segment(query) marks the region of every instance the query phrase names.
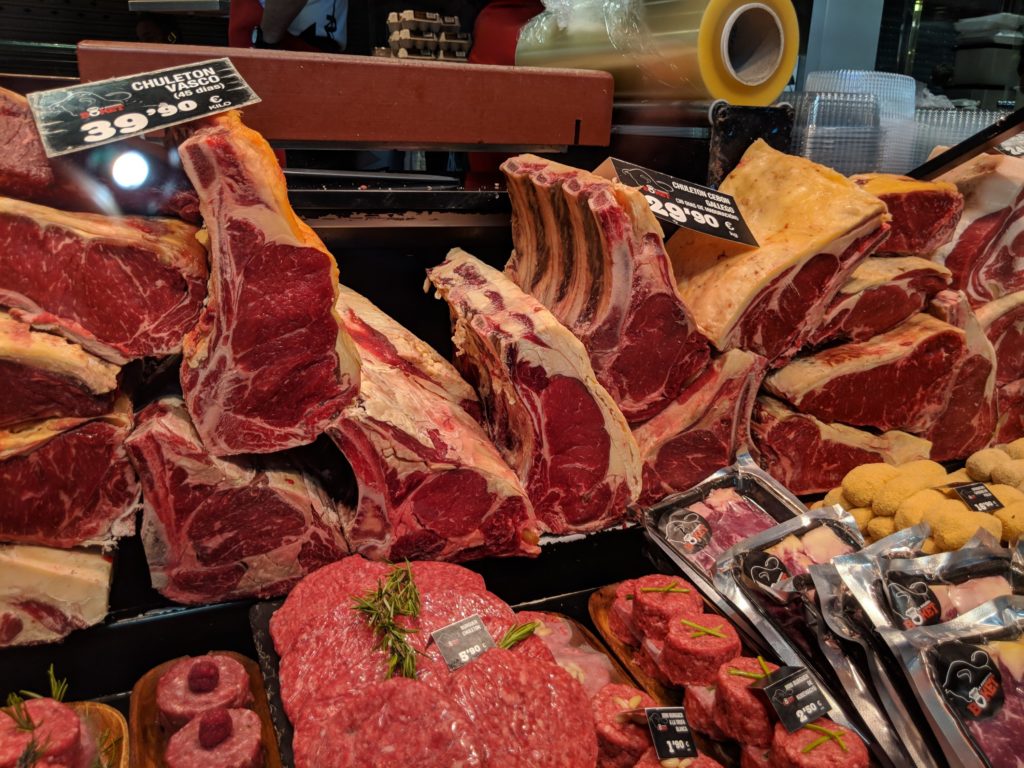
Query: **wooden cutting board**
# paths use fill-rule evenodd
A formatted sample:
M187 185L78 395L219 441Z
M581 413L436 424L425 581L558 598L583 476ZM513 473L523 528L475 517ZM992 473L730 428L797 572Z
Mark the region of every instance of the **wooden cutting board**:
M156 702L156 690L159 679L178 659L173 659L152 669L137 681L132 691L130 709L130 768L167 768L163 757L170 734L166 733L159 721L159 712ZM261 720L261 737L264 755L264 768L283 768L267 702L267 697L260 668L256 662L242 655L228 651L212 651L214 655L227 656L241 663L248 673L253 700L253 709Z

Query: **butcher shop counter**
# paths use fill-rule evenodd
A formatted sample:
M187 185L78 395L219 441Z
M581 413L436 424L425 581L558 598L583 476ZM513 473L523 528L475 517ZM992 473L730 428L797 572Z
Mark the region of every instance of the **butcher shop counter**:
M254 659L257 655L249 620L250 609L257 601L247 600L206 606L186 607L170 603L149 586L149 576L140 541L135 537L121 542L116 558L109 617L102 625L74 632L61 644L4 649L0 654L0 698L13 691L38 689L51 662L58 673L70 681L69 699L96 700L111 704L127 715L132 685L149 670L165 661L186 655L200 655L212 650L234 651ZM491 591L515 607L527 607L564 613L594 631L587 609L588 596L600 586L651 572L655 553L646 542L642 528L635 527L564 538L544 545L538 558L483 559L464 564L482 575Z

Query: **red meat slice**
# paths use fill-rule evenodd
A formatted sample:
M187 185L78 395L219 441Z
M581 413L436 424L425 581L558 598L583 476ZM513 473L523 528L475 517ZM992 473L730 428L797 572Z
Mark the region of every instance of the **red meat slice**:
M890 235L883 246L884 252L905 255L927 255L950 240L963 212L964 199L954 184L947 181L924 181L891 174L870 173L852 176L852 181L884 202L892 219Z
M994 347L997 360L997 386L1003 386L1019 379L1024 379L1024 291L1018 291L976 308L976 316L987 337Z
M243 125L236 111L205 120L179 148L183 164L196 188L211 244L211 291L198 322L184 339L181 382L189 412L206 447L216 456L272 452L313 442L354 397L359 388L359 355L337 317L338 273L335 261L316 235L295 215L288 203L284 176L266 140Z
M200 735L203 717L196 717L169 739L165 757L167 768L262 768L264 764L261 736L261 721L259 715L249 709L229 709L225 711L231 724L229 736L211 748L204 748Z
M253 702L248 673L243 665L233 658L220 654L209 654L204 656L181 659L169 668L160 678L157 684L156 703L163 724L173 731L179 729L202 713L210 710L222 708L245 708ZM196 666L214 664L216 669L213 687L208 690L197 691L192 689L190 678Z
M997 400L999 415L995 435L993 439L993 443L1009 443L1024 436L1024 378L997 388Z
M498 765L509 768L534 768L541 765L551 768L595 768L597 759L597 747L592 710L582 687L557 665L538 661L501 649L492 649L448 676L446 689L448 694L467 714L476 727L485 765Z
M628 685L608 684L601 689L592 700L598 744L598 768L632 768L644 752L650 747L651 739L647 724L640 717L640 722L635 721L629 713L658 705L648 694Z

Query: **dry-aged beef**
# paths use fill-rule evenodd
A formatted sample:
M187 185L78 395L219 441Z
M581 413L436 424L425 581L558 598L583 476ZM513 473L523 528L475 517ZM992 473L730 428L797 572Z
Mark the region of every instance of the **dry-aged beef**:
M419 682L402 678L393 678L370 686L328 704L315 717L303 719L296 728L294 738L295 768L393 768L398 765L420 768L479 768L486 765L477 734L477 727L460 707L443 693Z
M181 603L202 603L248 596L270 596L284 593L304 575L347 554L347 546L339 530L334 506L315 481L276 457L224 460L211 455L200 441L179 398L163 398L140 412L137 427L126 443L142 482L144 494L142 534L153 584L164 596Z
M34 330L27 324L20 322L7 313L0 310L0 430L17 424L56 417L82 417L99 416L110 411L113 405L118 381L119 368L85 351L78 345L59 336Z
M183 334L196 322L206 293L207 267L205 250L196 239L196 227L171 219L117 218L85 213L69 213L0 196L0 304L17 309L14 313L36 326L56 330L101 357L120 364L132 358L173 354L181 350Z
M346 408L328 431L353 467L359 488L359 499L354 511L342 510L342 523L352 550L377 559L427 558L466 559L487 555L536 554L538 533L529 500L517 476L505 462L479 423L461 405L466 404L479 413L479 404L472 389L446 360L354 291L342 288L337 309L362 358L361 387L355 401Z
M592 709L582 686L554 662L539 661L498 648L487 651L471 663L450 674L445 689L451 699L465 710L476 727L485 765L506 768L594 768L597 758L597 748Z
M981 306L976 311L977 318L994 348L997 361L996 375L998 420L994 442L999 443L1010 442L1024 436L1024 291L1018 291Z
M885 204L837 173L802 158L781 154L759 139L747 151L739 164L722 183L720 190L733 196L758 242L758 249L726 252L724 243L711 238L673 255L673 266L683 300L693 313L698 326L719 350L738 348L761 354L776 366L794 355L820 323L831 301L856 266L880 245L888 231Z
M26 99L18 94L0 87L0 146L5 150L0 156L0 194L68 210L112 214L174 215L196 224L199 220L198 201L184 173L172 163L166 152L141 139L120 142L114 147L105 147L51 159L47 158ZM139 189L126 189L117 184L101 180L109 171L111 157L129 150L140 153L149 160L150 177Z
M643 461L643 489L640 500L644 504L651 504L667 494L688 489L715 471L731 463L738 449L750 444L749 421L754 399L766 367L765 358L739 350L730 350L719 357L662 412L634 431Z
M95 418L79 417L47 420L0 432L0 541L27 543L64 548L97 544L110 547L116 538L131 535L135 530L134 514L138 505L139 485L122 444L132 427L131 403L122 395L110 413Z
M453 249L443 264L428 271L429 278L453 311L457 361L480 394L493 439L526 488L540 523L553 533L600 529L621 519L627 505L638 497L641 479L639 451L625 420L607 391L597 382L583 346L547 309L503 275L460 249Z
M823 493L837 486L849 470L864 463L885 462L896 464L929 457L931 448L930 441L897 430L876 434L841 424L823 422L810 415L795 412L773 397L760 396L754 408L752 430L761 465L792 492L799 494Z
M862 341L897 326L914 314L920 312L931 297L948 286L951 279L949 271L940 265L918 257L906 256L902 257L869 257L858 266L831 303L820 326L813 331L807 343L813 346L834 340Z
M679 296L658 223L640 191L530 154L508 160L503 166L513 208L514 253L505 274L545 306L584 343L598 381L608 390L630 423L652 417L706 366L708 355L708 342L697 332L692 317Z
M871 173L852 176L851 180L866 191L880 198L885 204L892 218L890 234L881 249L887 253L903 255L927 255L950 240L963 211L964 199L954 184L947 181L924 181L891 174Z
M947 173L941 178L955 184L964 197L965 208L952 240L934 253L933 258L953 272L953 287L964 291L974 307L1018 290L1024 290L1024 159L1001 155L982 154Z
M243 126L237 113L231 112L205 121L180 147L182 161L197 190L210 239L211 263L210 293L197 325L185 337L181 381L189 412L203 442L213 454L268 453L312 442L354 397L359 387L359 356L341 326L334 307L338 294L338 270L333 258L314 233L295 214L288 203L284 176L267 142L259 134Z

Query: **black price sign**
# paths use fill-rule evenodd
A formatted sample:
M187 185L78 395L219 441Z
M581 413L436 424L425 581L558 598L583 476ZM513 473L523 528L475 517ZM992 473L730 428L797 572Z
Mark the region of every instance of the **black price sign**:
M622 184L638 187L649 203L652 213L662 221L729 241L757 247L757 242L743 218L733 198L729 195L649 169L611 157L613 172Z
M659 760L666 760L674 758L690 758L697 757L698 753L683 707L660 707L658 708L648 708L644 710L655 751Z
M479 615L473 615L431 633L431 638L436 644L450 670L455 671L482 654L487 650L495 647L494 641Z
M229 59L224 58L185 65L132 76L93 82L65 88L36 92L28 95L29 104L48 157L54 157L126 139L228 110L259 102L259 98L242 78Z
M957 485L953 489L966 505L975 511L984 512L992 512L1003 508L1003 504L999 501L984 483L977 482Z
M807 670L800 667L781 667L764 678L751 684L750 688L762 690L787 731L791 733L824 716L832 708Z

